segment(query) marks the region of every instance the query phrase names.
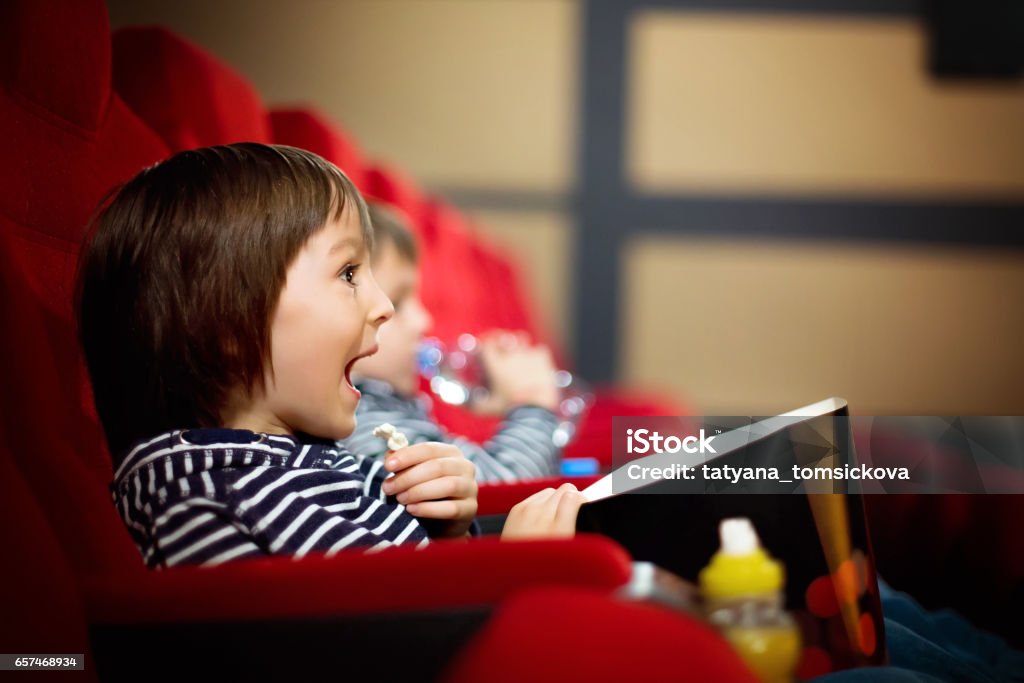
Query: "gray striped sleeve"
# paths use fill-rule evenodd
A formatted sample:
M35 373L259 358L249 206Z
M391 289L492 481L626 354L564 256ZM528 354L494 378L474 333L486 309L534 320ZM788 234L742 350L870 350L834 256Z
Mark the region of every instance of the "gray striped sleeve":
M343 444L353 453L359 453L371 458L380 458L388 452L385 442L371 434L379 424L390 423L403 432L412 444L430 441L439 441L457 446L467 458L476 464L478 481L514 481L520 479L545 477L558 473L561 453L551 440L559 421L551 411L535 406L519 406L510 411L493 437L483 445L460 436L447 434L428 414L422 403L414 398L399 396L380 382L367 382L357 410L357 429Z

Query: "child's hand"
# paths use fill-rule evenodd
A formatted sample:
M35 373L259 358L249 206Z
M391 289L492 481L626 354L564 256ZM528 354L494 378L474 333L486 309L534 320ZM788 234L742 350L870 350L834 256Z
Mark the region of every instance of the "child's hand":
M405 505L408 512L417 518L440 520L446 522L435 527L439 532L432 535L444 537L464 537L468 531L477 511L477 484L475 478L475 465L465 458L457 447L440 443L427 442L409 446L387 455L383 468L396 474L382 482L384 494L395 496L400 504Z
M559 400L559 391L555 383L555 368L550 349L543 345L530 345L526 333L512 333L503 331L490 334L481 339L480 356L490 389L490 398L475 407L479 412L501 414L514 406L523 404L536 405L552 410L557 408Z
M584 497L572 483L565 483L557 489L547 488L536 493L517 504L512 508L506 520L501 536L502 540L510 540L536 538L569 538L574 536L577 516L580 506L586 501Z

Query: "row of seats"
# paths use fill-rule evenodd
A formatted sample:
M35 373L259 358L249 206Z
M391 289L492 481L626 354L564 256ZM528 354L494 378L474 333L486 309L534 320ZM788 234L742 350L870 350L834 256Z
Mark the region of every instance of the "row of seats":
M625 603L614 596L631 578L631 558L608 538L583 536L570 541L436 543L425 549L291 559L272 558L218 567L147 571L111 503L107 488L112 472L73 331L72 288L83 228L107 190L179 149L242 139L272 141L291 134L310 137L290 139L336 160L371 194L400 205L413 219L430 258L488 265L471 276L512 284L515 271L503 253L477 239L454 208L426 196L395 172L363 162L359 150L310 112L265 113L254 90L243 79L199 49L160 29L126 29L112 42L103 0L12 0L0 6L0 160L0 327L0 368L5 394L0 419L0 546L6 553L0 598L6 606L0 637L7 651L85 653L89 680L137 679L142 665L148 678L172 680L206 666L267 679L267 671L294 672L316 665L304 638L332 638L320 651L370 665L385 678L397 677L404 664L434 662L421 678L444 674L450 680L521 678L558 681L569 675L625 680L638 670L636 658L620 645L661 643L672 656L650 658L640 669L653 680L679 680L678 657L684 657L693 680L751 681L750 676L719 637L700 624L659 607ZM470 300L487 323L535 329L522 299L510 297L493 311ZM380 640L404 656L366 662L357 635L386 627ZM276 648L252 648L251 635L280 632ZM438 327L452 332L477 330L442 312ZM490 504L498 511L511 505L507 495L494 495ZM517 499L550 482L542 481L516 489ZM427 289L437 307L448 295ZM531 619L542 604L550 617ZM359 665L344 670L359 677Z

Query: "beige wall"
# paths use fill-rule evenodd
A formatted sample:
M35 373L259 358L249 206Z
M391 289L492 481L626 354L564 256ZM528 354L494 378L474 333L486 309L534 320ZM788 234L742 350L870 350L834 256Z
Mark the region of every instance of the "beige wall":
M642 11L628 28L626 181L642 193L696 195L1022 201L1024 197L1024 87L937 83L924 73L924 35L915 20L659 11ZM1021 354L1024 260L1020 251L888 245L643 237L638 231L622 254L622 369L628 382L668 386L707 412L773 412L834 394L846 396L857 413L1024 412ZM182 0L174 2L110 0L112 25L155 21L166 25L215 52L250 78L269 103L310 102L345 126L371 155L402 166L427 187L567 193L573 189L581 6L576 0L295 0ZM572 217L563 212L523 209L474 211L483 232L520 255L529 288L549 329L567 342L571 337Z
M876 19L776 17L660 11L640 13L631 28L628 168L631 181L640 189L653 192L779 193L945 197L1024 197L1024 82L1002 86L939 82L925 75L926 38L920 21L908 19Z
M1019 300L1024 288L1024 265L1019 255L991 249L963 250L935 247L863 246L840 248L827 244L646 238L635 240L625 255L624 356L627 374L637 382L661 384L694 397L702 410L712 414L773 414L837 394L849 400L852 410L862 414L983 414L1024 413L1024 356L1021 352L1024 312Z

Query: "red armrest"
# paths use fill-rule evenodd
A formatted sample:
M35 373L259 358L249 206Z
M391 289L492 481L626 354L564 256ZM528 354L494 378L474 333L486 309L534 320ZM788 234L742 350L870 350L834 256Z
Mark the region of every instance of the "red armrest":
M478 495L478 516L505 514L516 504L536 492L548 487L556 488L565 482L572 482L578 489L582 490L600 478L600 476L587 476L585 477L552 477L526 480L510 483L488 483L480 485Z
M118 623L237 619L272 619L420 610L492 604L523 587L545 585L572 585L610 591L626 583L631 573L631 560L623 548L605 537L582 535L572 540L505 542L485 538L466 543L442 541L422 549L396 548L373 554L343 553L332 558L311 557L298 561L282 558L262 558L213 567L183 567L151 572L128 578L96 578L84 580L82 588L89 623Z

